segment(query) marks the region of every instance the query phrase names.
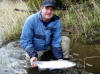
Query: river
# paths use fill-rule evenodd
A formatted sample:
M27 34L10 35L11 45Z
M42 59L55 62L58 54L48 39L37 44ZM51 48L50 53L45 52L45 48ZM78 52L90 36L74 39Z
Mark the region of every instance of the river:
M78 62L80 62L83 65L84 68L83 69L94 74L99 74L100 73L100 44L81 44L81 43L76 43L76 44L72 45L72 48L71 48L71 53L74 56L74 58L76 58ZM85 67L84 66L85 66ZM85 69L84 69L85 68Z
M28 63L25 59L25 53L23 49L22 49L19 41L12 41L14 42L10 42L6 44L0 48L0 74L99 74L100 72L100 46L99 44L87 45L89 44L74 43L76 44L71 45L70 54L70 60L76 62L77 64L77 66L76 67L64 70L47 70L41 71L36 68L31 68L29 62ZM45 54L44 57L44 59L42 59L43 60L45 59L46 60L47 60L45 56L48 56L48 54ZM85 59L85 64L84 61L84 57ZM94 56L96 57L93 57Z

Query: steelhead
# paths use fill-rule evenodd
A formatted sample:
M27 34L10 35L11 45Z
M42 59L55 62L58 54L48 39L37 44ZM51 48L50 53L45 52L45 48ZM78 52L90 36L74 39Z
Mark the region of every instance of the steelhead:
M34 64L38 64L37 65L40 70L51 69L49 70L58 69L65 69L70 68L76 66L76 64L77 63L66 60L53 60L51 61L38 61L34 62Z

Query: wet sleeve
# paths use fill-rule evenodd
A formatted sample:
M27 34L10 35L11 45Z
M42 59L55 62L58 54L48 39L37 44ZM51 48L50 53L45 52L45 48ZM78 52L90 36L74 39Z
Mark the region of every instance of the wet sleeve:
M57 26L55 31L53 35L52 44L52 51L54 55L57 59L62 59L63 58L63 54L61 46L62 36L62 25L60 20L59 19L56 25L57 25Z
M34 34L34 30L32 24L34 24L30 21L32 20L28 18L25 22L23 27L22 32L20 39L21 44L25 51L27 52L30 57L30 58L35 57L37 57L37 52L34 48L33 40Z
M63 59L63 57L62 48L60 47L53 47L52 50L53 53L55 58L58 59Z

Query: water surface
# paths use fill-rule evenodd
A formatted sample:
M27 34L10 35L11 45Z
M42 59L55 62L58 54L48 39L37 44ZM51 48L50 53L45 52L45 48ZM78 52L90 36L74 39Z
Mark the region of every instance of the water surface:
M70 60L76 62L77 64L77 66L76 67L64 70L51 70L53 71L48 70L40 71L36 68L35 69L31 68L28 68L27 70L29 74L100 74L100 44L91 44L93 45L86 44L76 43L71 45L70 54ZM47 56L46 54L45 56ZM84 62L85 60L85 64ZM88 57L90 58L87 58Z

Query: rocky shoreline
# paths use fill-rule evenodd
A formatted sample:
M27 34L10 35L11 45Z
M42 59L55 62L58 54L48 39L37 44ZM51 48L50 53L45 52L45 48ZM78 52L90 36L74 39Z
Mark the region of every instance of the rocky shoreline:
M3 74L27 74L26 68L28 67L25 59L25 53L22 49L19 43L19 41L14 41L16 42L11 42L1 48L0 49L0 73Z

